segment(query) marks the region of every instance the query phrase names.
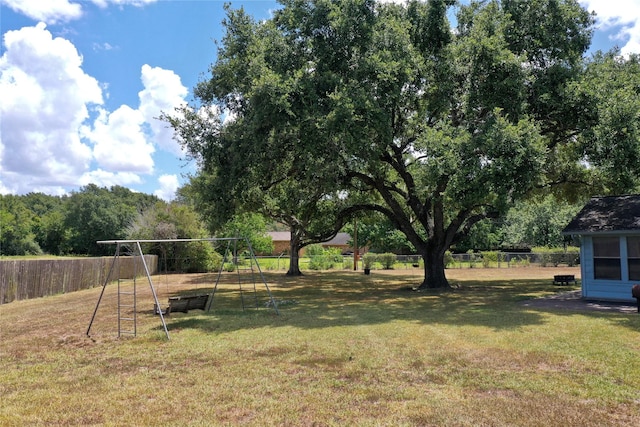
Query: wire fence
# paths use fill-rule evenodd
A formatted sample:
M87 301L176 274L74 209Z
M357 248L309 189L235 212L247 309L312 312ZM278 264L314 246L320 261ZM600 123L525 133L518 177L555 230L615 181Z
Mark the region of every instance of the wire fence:
M579 264L579 253L574 251L565 252L545 252L541 253L499 252L471 253L453 254L447 253L445 260L446 268L454 269L473 268L512 268L532 266L546 267L551 266L575 266ZM277 256L260 256L256 257L262 269L266 271L285 271L289 269L289 256L284 254ZM392 269L397 270L407 270L424 269L424 263L421 255L396 255ZM328 267L319 269L331 269L354 270L354 260L353 255L345 255L328 263L320 264ZM300 270L313 270L313 258L304 257L299 260ZM382 261L375 261L371 266L372 270L385 269ZM363 260L360 256L357 265L358 270L364 269Z

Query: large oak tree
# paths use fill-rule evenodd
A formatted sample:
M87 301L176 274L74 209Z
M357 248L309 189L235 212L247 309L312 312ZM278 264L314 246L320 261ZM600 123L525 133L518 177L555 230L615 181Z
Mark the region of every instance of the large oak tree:
M322 196L317 200L330 200L336 194L349 201L347 213L357 209L381 212L404 234L424 260L425 276L421 287L448 287L444 266L444 253L480 220L500 215L535 187L562 178L557 171L566 167L567 148L585 126L586 113L578 93L569 89L582 73L582 58L590 42L593 17L574 0L528 0L476 1L459 7L454 0L411 1L404 5L363 0L285 0L269 21L256 22L241 10L228 10L225 35L209 78L198 83L195 93L198 103L184 110L184 117L171 119L179 138L201 162L201 182L208 182L218 196L226 184L235 204L252 191L235 191L240 187L266 191L289 183L293 188L315 188ZM224 123L202 112L223 111L231 118ZM447 16L451 8L456 8L457 26L452 28ZM367 193L367 202L351 201L353 196ZM577 163L576 149L570 161Z

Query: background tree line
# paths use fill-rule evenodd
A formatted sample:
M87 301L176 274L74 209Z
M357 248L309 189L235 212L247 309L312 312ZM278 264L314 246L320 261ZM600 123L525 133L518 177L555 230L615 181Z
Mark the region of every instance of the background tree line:
M0 254L5 255L45 254L60 255L68 254L81 255L105 255L113 253L112 249L95 243L99 240L123 239L127 237L127 229L138 213L161 201L155 196L133 192L123 187L102 188L91 184L69 195L53 196L40 193L30 193L26 195L1 195L0 214Z
M57 196L34 193L23 195L0 195L0 255L83 255L100 256L113 254L113 246L95 244L99 240L205 238L215 236L241 236L249 238L255 251L269 253L274 249L271 240L266 234L267 223L260 215L250 214L238 215L215 229L208 227L184 196L180 196L178 201L166 202L152 195L135 192L120 186L105 188L90 184L69 195ZM203 265L210 261L213 253L201 244L171 246L149 245L145 248L148 252L173 259L191 259L191 266Z
M170 204L152 195L133 192L123 187L101 188L90 184L69 195L53 196L40 193L0 196L0 255L112 255L113 247L95 244L97 240L201 238L215 236L247 236L256 252L269 255L274 248L265 231L283 227L258 214L240 214L216 229L209 227L184 195ZM550 195L520 203L509 211L502 222L488 221L478 223L466 239L452 249L457 252L472 250L520 249L539 246L558 247L565 243L560 231L583 204L560 201ZM393 227L392 223L382 215L372 214L359 217L357 222L359 242L377 253L390 252L400 254L414 254L415 250L405 236ZM204 264L212 255L203 249L174 246L151 245L144 249L168 259L190 258L190 252L202 255ZM354 235L354 222L349 222L341 230ZM187 269L186 267L168 266L177 269Z

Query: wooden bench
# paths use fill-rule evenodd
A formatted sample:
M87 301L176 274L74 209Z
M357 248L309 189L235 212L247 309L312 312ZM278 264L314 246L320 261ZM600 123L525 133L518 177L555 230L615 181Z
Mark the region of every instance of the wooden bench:
M572 281L575 285L577 282L574 275L554 275L553 284L564 285L569 285Z
M195 309L205 310L211 297L211 294L200 294L196 295L188 295L172 297L168 297L168 307L163 311L163 315L167 315L173 312L181 312L186 313L190 310ZM154 313L158 315L158 308L154 303Z

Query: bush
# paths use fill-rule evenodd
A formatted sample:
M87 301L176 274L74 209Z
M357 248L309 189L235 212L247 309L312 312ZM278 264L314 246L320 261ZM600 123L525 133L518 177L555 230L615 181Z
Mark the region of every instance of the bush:
M576 247L568 247L566 253L567 259L566 259L568 266L572 267L580 264L580 248Z
M308 248L314 247L309 255L309 251L307 251L310 260L309 264L309 268L313 270L326 270L334 268L336 264L342 266L343 259L339 249L335 248L329 248L325 249L319 245L310 245ZM319 246L323 250L319 254L316 248L313 246Z
M450 250L445 252L444 260L445 268L449 268L451 266L455 263L455 260Z
M195 242L189 242L184 244L175 255L177 256L174 267L176 271L180 272L193 273L213 271L217 267L219 269L222 261L222 256L216 252L208 242L197 241Z
M324 255L325 250L323 246L319 244L312 244L305 247L305 254L309 257L317 256L321 256Z
M396 255L392 253L385 253L377 255L377 261L381 263L384 270L385 269L393 269L393 267L397 259Z
M476 263L479 257L480 256L473 251L471 249L466 252L468 256L469 264L469 268L474 268L476 267Z
M363 268L367 269L371 269L373 266L377 259L377 254L376 254L372 252L367 252L362 256Z
M486 252L481 252L482 259L482 263L484 268L488 268L492 266L497 264L499 259L499 252L495 251L484 251Z
M579 248L575 247L560 248L560 247L553 248L541 247L532 248L532 252L538 256L542 267L546 267L552 265L556 267L561 264L565 264L568 266L574 266L579 263Z
M342 262L342 268L346 270L351 269L353 266L353 258L345 257L343 257Z

